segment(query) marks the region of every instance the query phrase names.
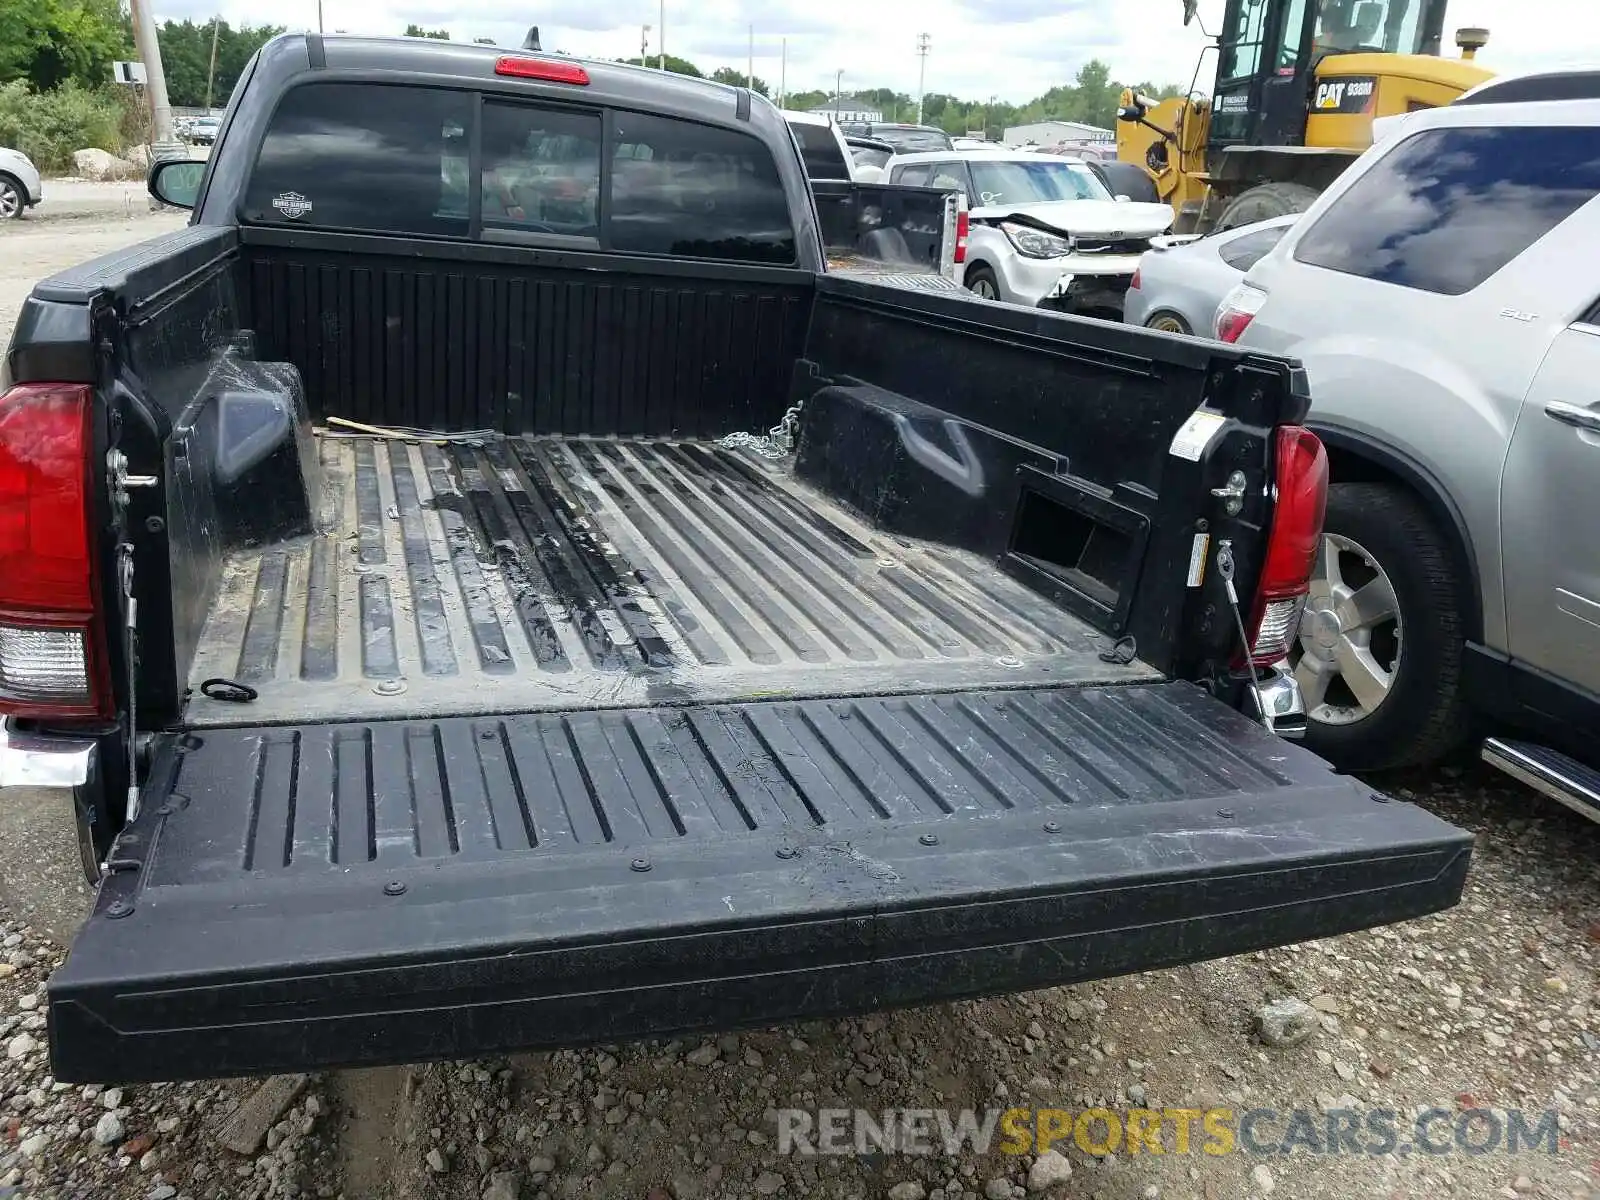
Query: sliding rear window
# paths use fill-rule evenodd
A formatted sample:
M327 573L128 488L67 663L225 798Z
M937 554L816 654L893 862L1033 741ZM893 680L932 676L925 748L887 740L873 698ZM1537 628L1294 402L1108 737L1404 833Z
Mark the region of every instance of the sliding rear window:
M473 94L410 86L331 82L301 85L286 96L273 117L247 190L244 217L249 223L387 234L472 238L750 263L789 265L796 261L796 243L786 194L770 149L760 139L745 133L673 118L616 111L609 142L601 110L484 96L478 163L469 156L480 105Z

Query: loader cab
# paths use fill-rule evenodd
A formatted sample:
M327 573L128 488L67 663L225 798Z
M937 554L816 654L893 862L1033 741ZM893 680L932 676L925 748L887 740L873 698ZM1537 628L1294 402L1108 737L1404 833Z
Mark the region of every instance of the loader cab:
M1307 117L1312 112L1365 112L1375 92L1376 80L1351 79L1318 93L1316 69L1329 55L1363 53L1438 55L1447 0L1228 0L1218 41L1219 55L1208 146L1215 151L1231 145L1307 145Z

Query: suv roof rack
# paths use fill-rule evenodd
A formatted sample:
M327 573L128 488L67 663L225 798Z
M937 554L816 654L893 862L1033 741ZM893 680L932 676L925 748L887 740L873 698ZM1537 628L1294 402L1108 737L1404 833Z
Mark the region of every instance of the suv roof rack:
M1543 72L1493 79L1470 90L1454 101L1455 105L1550 101L1600 100L1600 67Z

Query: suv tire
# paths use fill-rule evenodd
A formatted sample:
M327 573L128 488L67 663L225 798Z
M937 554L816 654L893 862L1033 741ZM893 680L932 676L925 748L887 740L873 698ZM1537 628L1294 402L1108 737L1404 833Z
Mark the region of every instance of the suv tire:
M1344 770L1377 770L1434 763L1465 738L1466 718L1459 687L1465 644L1461 586L1450 549L1419 501L1408 491L1388 484L1346 483L1330 486L1322 549L1294 660L1308 708L1307 746ZM1342 655L1357 655L1390 669L1386 695L1367 712L1335 661ZM1360 607L1335 599L1387 578L1393 605L1368 604L1373 614L1392 607L1393 618L1365 622ZM1333 663L1334 680L1318 696L1315 678ZM1330 589L1329 555L1336 559L1330 578L1338 582ZM1368 597L1384 595L1380 585Z

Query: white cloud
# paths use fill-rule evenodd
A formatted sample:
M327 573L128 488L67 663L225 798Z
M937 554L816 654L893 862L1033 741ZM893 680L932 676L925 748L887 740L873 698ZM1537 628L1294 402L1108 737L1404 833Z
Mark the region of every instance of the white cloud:
M788 90L832 89L836 71L844 71L844 88L886 86L914 95L917 85L916 35L927 31L933 40L927 71L927 90L1021 102L1072 79L1081 63L1097 56L1110 64L1114 79L1188 83L1206 41L1198 27L1181 24L1181 0L887 0L823 8L785 0L666 0L666 49L706 69L746 66L749 25L755 25L755 73L776 86L781 73L781 40L788 38ZM507 46L519 45L529 23L538 22L545 46L587 56L615 58L638 53L641 24L660 25L660 0L556 0L531 6L506 0L475 0L454 8L438 0L322 0L323 28L358 33L400 33L409 22L449 29L458 41L488 36ZM1573 20L1589 6L1574 0L1452 0L1445 24L1447 49L1455 27L1488 26L1492 40L1479 59L1491 69L1511 71L1580 63L1600 65L1600 19ZM279 0L268 12L244 0L221 0L221 15L234 24L270 21L294 28L317 28L317 0ZM207 20L216 9L214 0L157 0L157 18ZM1223 0L1201 0L1201 19L1211 29L1219 25ZM1215 56L1207 56L1205 70L1214 70Z

